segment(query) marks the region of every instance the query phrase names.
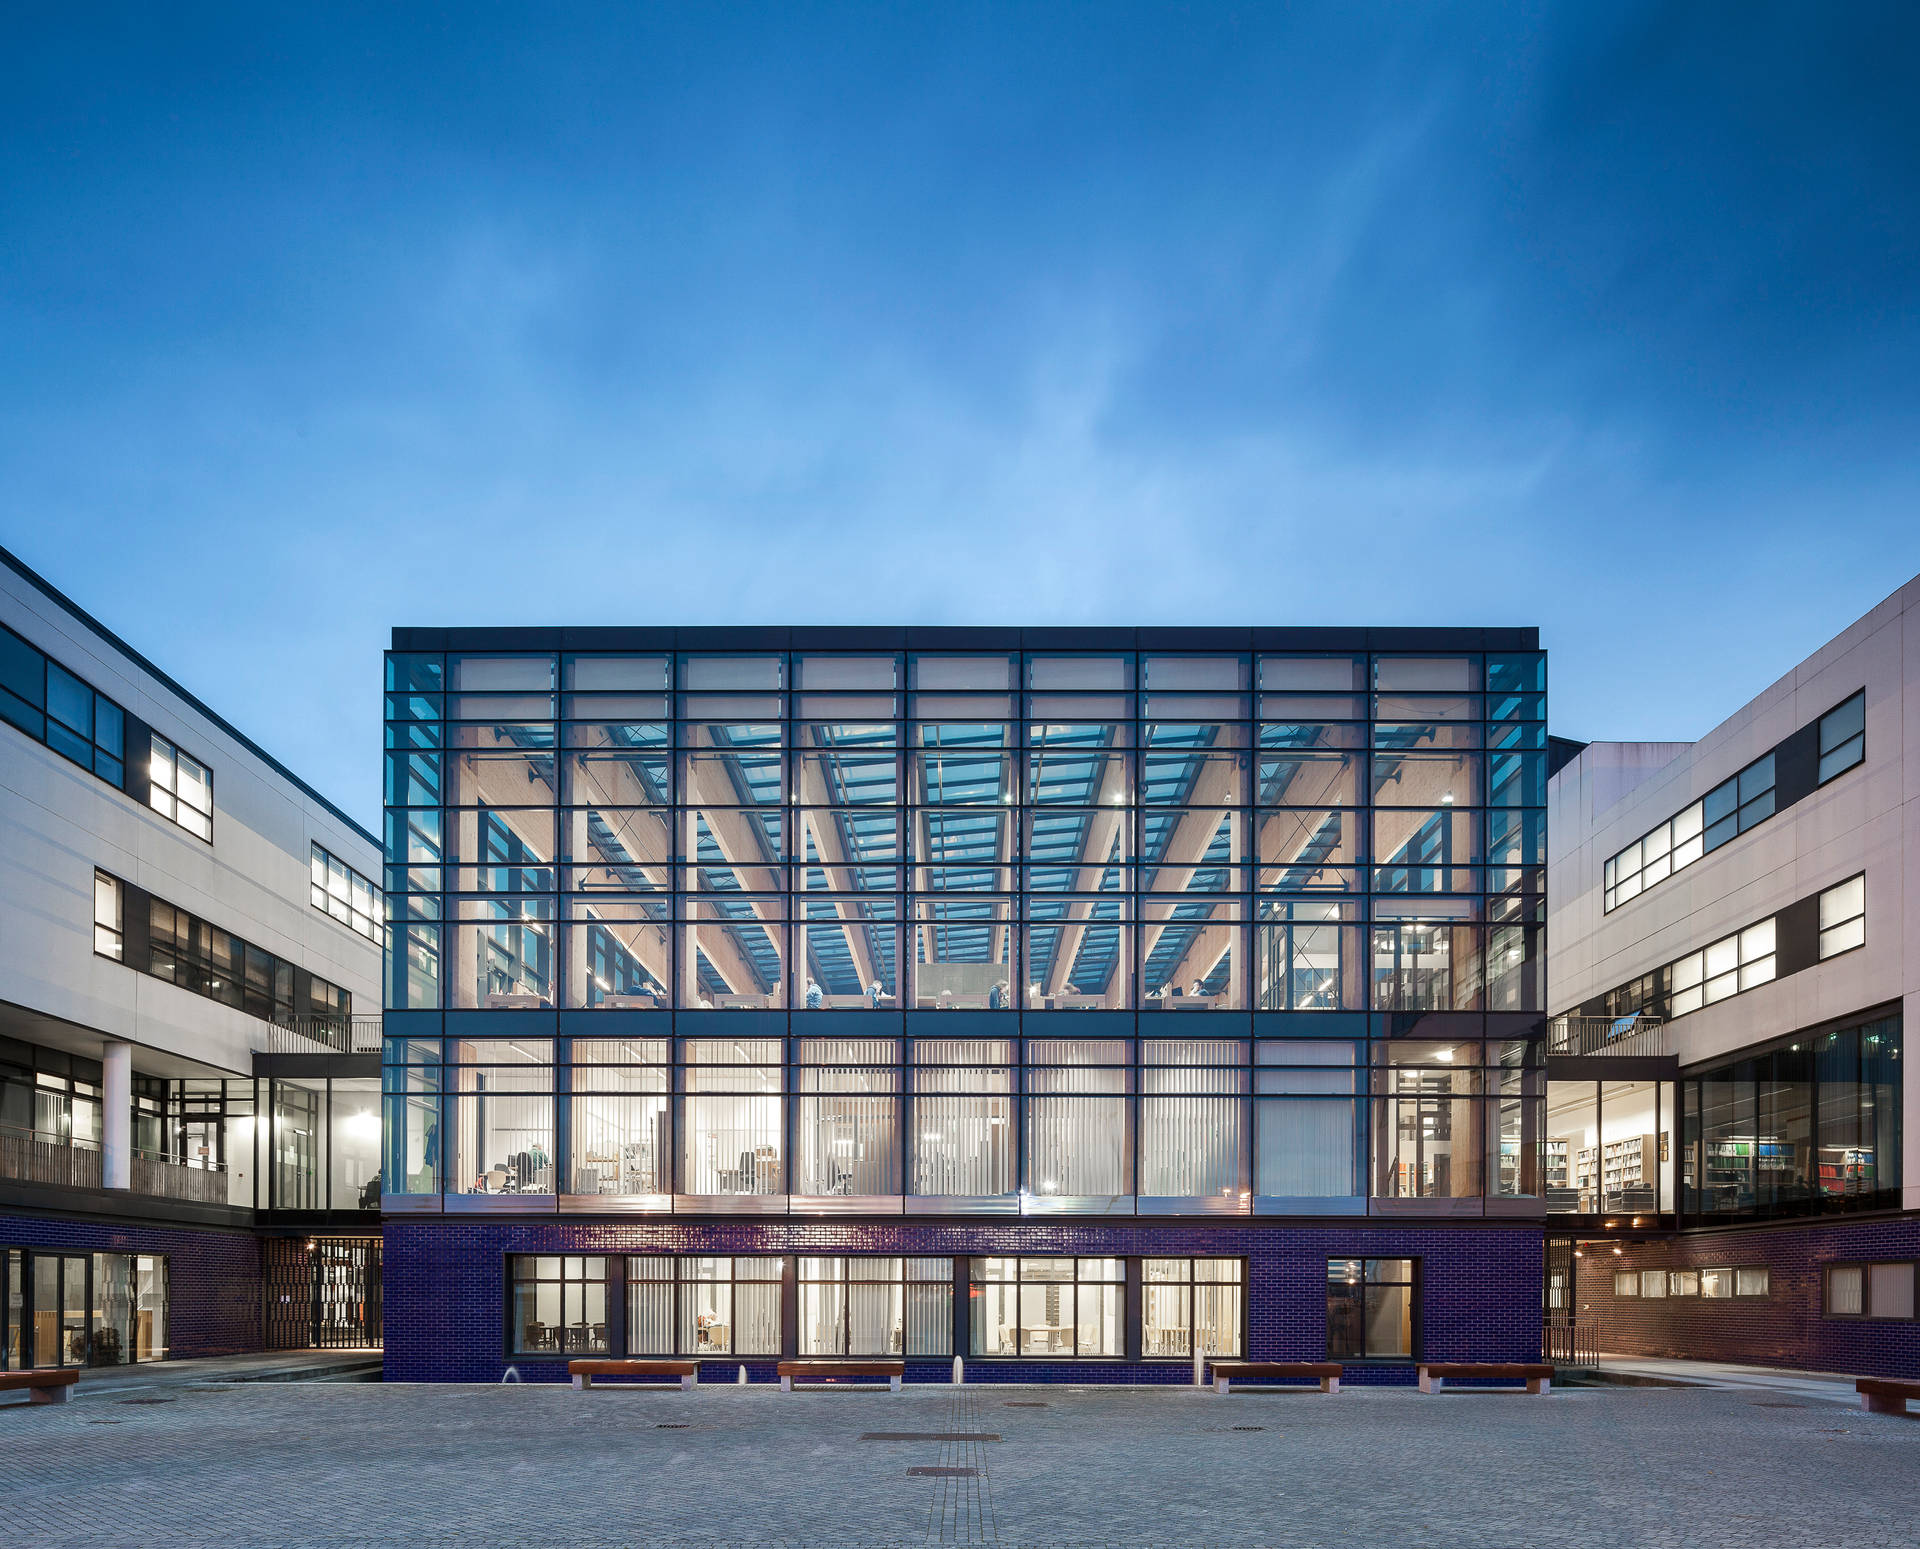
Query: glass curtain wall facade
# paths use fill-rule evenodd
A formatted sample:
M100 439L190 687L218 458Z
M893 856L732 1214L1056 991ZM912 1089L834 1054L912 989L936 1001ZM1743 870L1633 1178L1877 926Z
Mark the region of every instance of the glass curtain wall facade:
M1546 668L1537 651L1310 649L1207 650L1205 631L1158 649L937 649L741 649L572 651L555 649L395 651L387 659L387 1195L485 1208L751 1213L1297 1214L1530 1212L1539 1209Z

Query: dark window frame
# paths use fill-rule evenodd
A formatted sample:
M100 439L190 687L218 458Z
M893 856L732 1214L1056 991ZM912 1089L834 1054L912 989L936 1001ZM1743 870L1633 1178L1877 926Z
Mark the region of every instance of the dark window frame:
M1235 1348L1231 1351L1208 1352L1208 1358L1244 1359L1249 1346L1250 1326L1250 1262L1246 1256L1233 1254L1146 1254L1138 1255L1138 1282L1141 1289L1137 1319L1138 1346L1141 1361L1146 1364L1185 1363L1192 1361L1195 1337L1196 1290L1203 1285L1233 1285L1239 1294L1239 1314L1235 1331ZM1179 1286L1179 1281L1146 1281L1144 1263L1148 1259L1184 1262L1188 1267L1188 1277L1184 1284L1189 1294L1186 1331L1188 1349L1184 1355L1154 1356L1146 1354L1146 1290L1151 1285ZM1238 1279L1231 1282L1194 1280L1192 1266L1198 1262L1232 1263L1238 1268Z
M1093 1364L1128 1361L1130 1289L1138 1283L1137 1255L1045 1253L964 1255L968 1292L968 1359L1001 1363ZM1029 1284L1069 1286L1074 1296L1073 1324L1076 1334L1073 1353L1028 1354L1023 1348L1025 1327L1020 1315L1021 1299L1019 1291ZM1119 1350L1112 1354L1078 1352L1078 1298L1081 1285L1097 1287L1117 1286L1120 1290ZM990 1285L1012 1286L1015 1290L1013 1327L1016 1351L1012 1354L985 1352L976 1348L976 1331L973 1310L978 1288ZM975 1264L992 1259L1010 1260L1017 1266L1026 1259L1070 1259L1075 1269L1072 1281L1026 1281L1017 1268L1013 1280L990 1280L976 1274ZM1122 1273L1118 1280L1081 1279L1080 1262L1082 1258L1119 1259Z
M37 702L20 695L0 681L0 719L116 790L126 793L126 738L128 718L122 706L8 626L0 626L18 649L38 659ZM88 695L88 726L78 727L53 710L51 687L55 671ZM103 705L116 729L118 752L100 738ZM84 745L89 757L81 759L77 749ZM54 736L56 728L64 737Z
M1364 1330L1365 1291L1371 1284L1403 1286L1409 1289L1410 1309L1409 1351L1404 1354L1361 1355L1337 1354L1332 1349L1331 1290L1326 1295L1327 1326L1325 1339L1326 1359L1354 1365L1403 1365L1419 1362L1423 1357L1424 1317L1424 1260L1422 1255L1367 1255L1363 1253L1330 1255L1323 1261L1329 1267L1337 1263L1360 1262L1360 1280L1345 1282L1359 1286ZM1376 1280L1367 1275L1367 1263L1403 1261L1409 1265L1407 1280ZM1323 1269L1321 1286L1328 1288L1333 1284L1331 1274Z
M1863 1260L1842 1260L1822 1265L1822 1318L1846 1322L1909 1323L1920 1321L1920 1257L1896 1256ZM1872 1306L1872 1269L1906 1265L1914 1276L1914 1310L1905 1316L1876 1314ZM1861 1274L1861 1312L1843 1313L1833 1311L1831 1281L1834 1270L1857 1269Z
M504 1354L510 1358L548 1358L561 1361L576 1356L608 1356L614 1343L613 1265L617 1254L508 1253L503 1255L504 1307ZM519 1342L516 1314L517 1290L522 1285L556 1284L560 1286L561 1319L555 1326L559 1333L558 1347L552 1350L524 1348ZM585 1286L599 1284L603 1292L602 1340L598 1348L584 1342L570 1348L566 1333L571 1326L567 1320L567 1291L570 1286ZM520 1264L534 1264L543 1259L557 1259L562 1267L557 1277L538 1274L521 1276ZM584 1271L577 1275L567 1274L567 1263L578 1260L583 1266L597 1261L602 1266L598 1278ZM591 1327L583 1319L581 1327Z

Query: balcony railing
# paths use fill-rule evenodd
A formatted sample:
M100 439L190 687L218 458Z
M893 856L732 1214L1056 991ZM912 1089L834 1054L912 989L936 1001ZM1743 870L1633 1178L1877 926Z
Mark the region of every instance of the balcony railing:
M329 1052L341 1054L377 1053L381 1050L382 1018L377 1015L339 1018L297 1017L287 1022L261 1022L263 1031L258 1047L264 1052L277 1054L324 1053Z
M101 1189L104 1185L102 1154L98 1141L74 1137L65 1138L40 1131L0 1126L0 1178L67 1188ZM230 1200L226 1170L189 1167L167 1157L136 1151L131 1158L130 1177L131 1193L198 1203L225 1204Z
M0 1176L18 1181L67 1187L98 1189L102 1187L102 1159L97 1146L86 1142L72 1143L41 1132L6 1126L0 1128Z
M1556 1055L1663 1056L1668 1053L1664 1022L1659 1018L1641 1014L1618 1017L1600 1017L1568 1015L1551 1019L1549 1026L1549 1054Z

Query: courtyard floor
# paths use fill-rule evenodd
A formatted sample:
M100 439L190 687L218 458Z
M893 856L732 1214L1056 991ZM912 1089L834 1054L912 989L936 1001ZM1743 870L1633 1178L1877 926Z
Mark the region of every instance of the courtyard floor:
M0 1540L24 1546L528 1546L830 1546L938 1544L1172 1546L1673 1546L1815 1549L1914 1544L1920 1490L1920 1423L1757 1390L1634 1388L1561 1389L1548 1396L1372 1390L1217 1398L1193 1388L911 1387L900 1395L718 1387L679 1392L281 1382L166 1386L0 1411Z

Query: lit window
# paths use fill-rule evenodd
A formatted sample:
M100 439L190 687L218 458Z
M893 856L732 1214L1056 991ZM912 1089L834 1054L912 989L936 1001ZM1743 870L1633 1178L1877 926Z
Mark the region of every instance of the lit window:
M778 1355L781 1348L781 1298L784 1261L781 1257L656 1257L628 1258L626 1350L632 1356L724 1357Z
M1637 1299L1640 1294L1640 1280L1638 1272L1627 1270L1614 1272L1614 1293L1616 1297Z
M1643 1298L1652 1299L1663 1299L1667 1296L1669 1283L1667 1270L1642 1270L1640 1277L1640 1293Z
M1736 1281L1735 1294L1741 1297L1767 1297L1770 1293L1770 1270L1766 1267L1738 1267L1735 1272Z
M574 1354L599 1354L607 1352L607 1260L603 1257L523 1256L512 1257L510 1324L514 1353L563 1355Z
M213 803L211 771L205 766L156 733L151 736L150 782L149 801L153 810L203 840L211 841Z
M1144 1358L1191 1358L1196 1346L1209 1357L1237 1357L1241 1354L1242 1264L1236 1259L1146 1259L1142 1261L1142 1330L1141 1353Z
M1864 944L1864 876L1860 875L1826 890L1819 895L1819 957L1824 960Z
M1327 1359L1332 1360L1379 1358L1409 1358L1415 1353L1416 1259L1331 1259L1327 1261Z
M798 1348L802 1355L890 1356L943 1356L952 1354L952 1263L948 1258L802 1257L798 1261Z
M1733 1297L1735 1278L1733 1269L1729 1267L1703 1268L1700 1273L1700 1294L1703 1299L1728 1299Z
M120 896L117 880L97 870L94 875L94 953L119 961L123 956L123 935Z
M383 940L381 894L367 878L334 856L317 842L311 842L311 904L376 944Z
M1120 1357L1125 1263L1120 1258L975 1258L971 1264L972 1349L976 1356L1041 1358Z

